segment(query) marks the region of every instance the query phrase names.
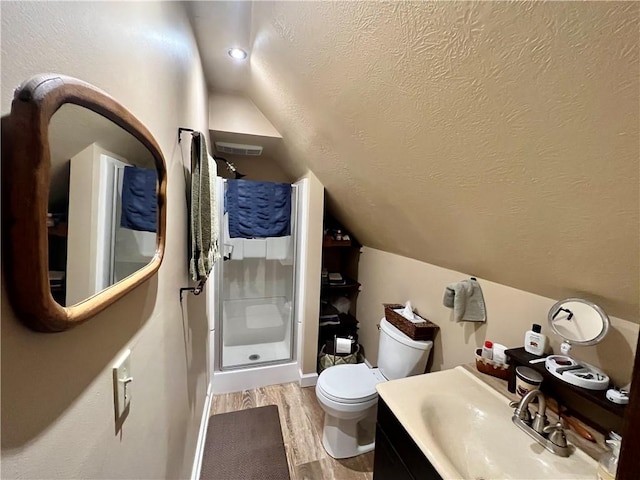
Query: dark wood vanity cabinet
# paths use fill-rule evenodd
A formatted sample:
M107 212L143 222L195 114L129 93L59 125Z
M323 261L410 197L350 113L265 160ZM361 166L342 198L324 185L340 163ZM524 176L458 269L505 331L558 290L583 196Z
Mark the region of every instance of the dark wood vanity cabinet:
M379 397L376 429L373 480L443 480L383 400Z

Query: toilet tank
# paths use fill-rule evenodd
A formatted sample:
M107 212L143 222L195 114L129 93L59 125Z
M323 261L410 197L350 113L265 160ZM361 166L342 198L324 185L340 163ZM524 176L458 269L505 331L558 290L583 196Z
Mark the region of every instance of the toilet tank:
M413 340L392 325L384 318L380 322L379 350L378 353L378 368L385 378L389 380L401 378L424 373L425 368L433 345L433 341L421 341Z

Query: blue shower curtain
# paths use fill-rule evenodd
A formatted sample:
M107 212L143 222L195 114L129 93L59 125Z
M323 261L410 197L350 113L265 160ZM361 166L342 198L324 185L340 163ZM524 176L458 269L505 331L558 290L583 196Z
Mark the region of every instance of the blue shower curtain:
M291 185L283 183L249 181L245 180L231 180L227 182L226 206L229 217L229 234L231 238L261 238L287 236L291 234Z

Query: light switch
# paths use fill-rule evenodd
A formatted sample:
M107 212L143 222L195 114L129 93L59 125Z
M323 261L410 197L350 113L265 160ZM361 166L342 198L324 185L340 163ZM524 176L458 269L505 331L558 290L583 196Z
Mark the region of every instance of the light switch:
M113 367L114 397L115 417L117 422L126 412L132 397L132 386L133 378L131 374L130 363L130 358L131 350L127 349L117 360Z

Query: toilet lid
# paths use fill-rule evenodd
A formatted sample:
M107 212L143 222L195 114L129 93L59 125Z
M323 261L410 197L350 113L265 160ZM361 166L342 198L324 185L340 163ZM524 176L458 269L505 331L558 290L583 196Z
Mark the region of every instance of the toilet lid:
M341 365L331 367L322 372L318 379L317 385L327 397L337 402L344 403L360 403L377 398L376 384L381 382L381 376L376 374L364 364L356 364L354 365Z

